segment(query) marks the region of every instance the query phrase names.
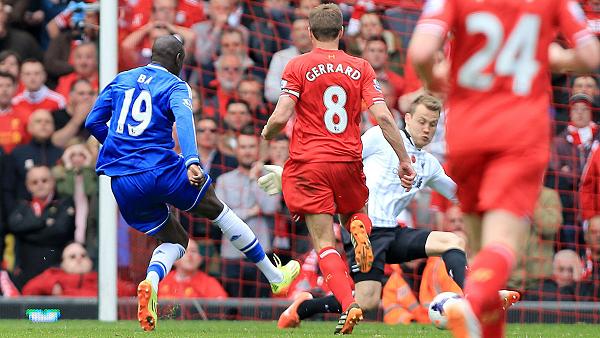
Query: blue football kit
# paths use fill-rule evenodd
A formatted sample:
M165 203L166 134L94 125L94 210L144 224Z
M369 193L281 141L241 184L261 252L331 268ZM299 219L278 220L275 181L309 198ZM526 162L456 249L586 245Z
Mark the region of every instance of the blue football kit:
M112 177L111 186L123 217L129 225L142 232L152 235L159 231L169 218L169 204L186 211L198 205L211 183L210 177L206 174L206 181L200 189L191 185L187 176L187 168L192 164L200 164L196 146L196 137L192 109L191 89L185 82L161 66L154 63L118 74L114 80L102 90L86 120L85 126L102 145L97 161L96 172ZM182 154L174 152L173 127L175 121Z

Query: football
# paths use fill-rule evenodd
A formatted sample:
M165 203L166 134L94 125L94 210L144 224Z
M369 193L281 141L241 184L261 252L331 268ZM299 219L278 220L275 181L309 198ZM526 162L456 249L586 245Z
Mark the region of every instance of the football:
M447 325L447 318L444 312L444 306L447 302L456 300L462 297L456 293L452 292L443 292L434 297L434 298L430 304L428 313L431 321L437 329L445 330Z

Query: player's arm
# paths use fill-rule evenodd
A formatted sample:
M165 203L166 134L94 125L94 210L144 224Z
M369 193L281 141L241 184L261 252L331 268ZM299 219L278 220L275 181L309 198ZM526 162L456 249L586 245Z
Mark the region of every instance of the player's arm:
M369 108L369 110L376 120L382 131L383 135L387 142L391 145L399 160L400 164L399 172L401 173L400 178L402 182L402 186L409 190L416 175L416 174L412 167L412 162L404 146L404 143L399 130L395 123L391 113L384 102L372 104Z
M548 52L548 58L550 66L554 71L565 71L588 72L593 71L599 67L600 63L600 44L597 39L587 26L587 20L583 11L578 3L573 0L562 0L559 4L560 8L556 11L558 18L559 30L573 48L571 49L564 49L559 45L554 43L550 44Z
M597 39L592 39L583 45L570 49L566 49L557 43L554 42L550 44L548 52L549 63L552 71L561 73L568 72L586 73L594 71L600 65L600 44Z
M445 91L448 79L448 66L443 59L439 59L439 53L442 49L446 37L448 32L453 26L455 14L455 9L458 5L452 0L447 0L443 1L431 1L426 3L423 8L422 14L415 28L407 51L408 55L407 58L411 60L416 73L423 82L425 88L430 91L435 92L441 92Z
M439 91L443 90L446 74L437 70L436 65L438 64L436 57L442 47L444 42L444 38L425 31L415 31L409 44L408 53L414 68L419 77L423 82L426 88L433 91Z
M196 136L191 101L191 90L186 83L181 82L176 85L169 98L169 107L174 115L176 124L178 141L184 158L185 164L188 169L188 178L191 184L198 187L202 185L206 179L199 165L199 158L196 145Z
M435 162L431 164L436 167L431 180L426 184L430 187L448 199L455 203L458 203L458 200L456 196L457 185L445 172L443 168L439 162L432 155L428 158Z
M85 121L85 128L103 145L108 134L108 129L107 123L110 119L112 115L112 83L104 88L96 100L92 108Z
M275 137L283 129L294 112L296 101L287 95L281 95L277 103L275 110L269 118L266 125L263 129L261 134L264 139L269 140Z

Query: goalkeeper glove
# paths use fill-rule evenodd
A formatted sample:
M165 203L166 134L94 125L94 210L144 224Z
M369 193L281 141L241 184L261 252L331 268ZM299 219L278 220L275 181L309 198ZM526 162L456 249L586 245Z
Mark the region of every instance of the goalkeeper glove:
M270 195L272 195L282 192L282 178L283 167L275 165L265 165L264 168L268 173L260 177L257 182L259 187L264 191Z

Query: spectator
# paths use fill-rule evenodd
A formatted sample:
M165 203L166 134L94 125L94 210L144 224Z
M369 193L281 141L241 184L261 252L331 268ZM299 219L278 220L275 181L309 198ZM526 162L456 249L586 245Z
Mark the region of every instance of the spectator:
M600 284L600 151L598 148L593 151L587 164L581 179L580 196L582 217L587 226L585 233L585 241L587 246L586 253L586 265L587 273L592 275L592 280Z
M250 39L251 54L258 63L261 68L267 68L274 53L289 46L288 42L290 39L290 27L292 23L292 10L289 0L265 0L261 7L255 8L259 11L253 13L253 21L249 26L251 34Z
M559 194L556 190L544 186L540 192L534 212L529 235L526 239L526 253L522 259L518 261L516 266L508 283L510 288L523 290L533 288L537 280L550 278L552 274L552 263L554 252L554 241L559 230L563 220L562 213L562 207Z
M394 96L396 99L402 95L404 88L404 79L399 75L389 69L387 47L386 40L381 36L375 36L367 39L362 53L362 57L369 62L375 71L378 81L387 81L392 87L394 91ZM394 109L397 105L397 102L393 102L391 106L387 106Z
M349 37L347 50L349 54L359 56L362 54L366 46L367 41L371 38L381 36L386 41L387 51L390 61L390 69L396 72L400 73L402 69L400 62L400 41L397 35L389 30L385 30L382 22L378 14L373 12L362 14L360 21L360 29L359 34Z
M152 45L155 39L161 36L172 34L177 34L182 37L187 51L193 50L193 45L195 36L192 30L186 27L177 25L176 22L178 1L174 0L153 0L150 20L144 25L133 30L121 43L121 48L123 52L121 60L125 69L132 68L144 65L150 62Z
M261 129L265 124L270 114L263 101L263 86L260 80L254 77L244 77L240 82L238 86L237 91L239 98L247 103L256 128Z
M202 169L209 174L215 182L221 175L234 169L238 166L237 158L221 153L217 146L219 137L217 123L214 119L206 117L201 117L196 124L196 141ZM184 227L193 228L192 233L194 237L198 237L207 238L213 240L220 240L221 233L218 228L213 226L209 220L193 211L190 212L193 218L183 217L181 220Z
M95 101L97 94L93 87L87 79L77 79L71 86L66 107L52 112L54 119L56 131L52 134L52 142L56 147L64 148L70 142L74 140L81 142L85 141L90 135L84 125L85 120Z
M5 50L0 53L0 71L9 73L16 79L20 79L20 71L21 65L20 56L15 52L11 50Z
M286 135L281 134L276 136L273 140L269 141L269 160L270 164L279 166L283 167L285 163L289 157L289 140Z
M173 24L189 28L196 23L205 20L204 7L203 2L199 0L183 0L177 1L177 6L175 11L173 11L170 2L155 2L152 0L136 0L129 3L134 3L131 7L132 18L128 18L128 22L132 26L128 27L132 30L135 30L148 22L151 18L152 12L160 12L169 17L173 17Z
M75 81L81 78L86 79L90 82L95 91L98 91L98 69L96 44L91 43L84 43L74 48L73 55L73 72L69 74L61 76L59 79L58 84L55 90L65 97L67 97L72 86Z
M42 9L42 5L41 1L21 0L7 0L6 4L12 7L9 13L9 20L13 26L18 27L27 31L39 41L45 28L43 24L46 18L45 12Z
M20 73L21 81L24 87L24 91L14 97L13 104L19 111L24 112L26 121L29 117L35 110L42 109L52 111L65 108L65 98L56 92L48 88L45 84L47 75L42 62L34 59L23 61Z
M252 168L258 157L258 138L254 133L254 128L247 127L242 130L237 138L236 156L239 164L236 169L220 176L216 184L216 192L225 203L243 220L249 225L262 245L265 252L271 252L271 245L273 226L273 214L278 211L280 204L280 195L269 196L258 187L256 180L261 174L252 175ZM223 275L225 279L224 286L230 296L235 297L268 297L270 291L264 288L256 289L256 285L258 274L255 266L250 264L244 264L244 255L234 248L228 238L223 237L221 245L221 255L224 259L224 268Z
M254 66L254 62L248 54L249 50L247 36L244 35L243 31L238 28L227 28L223 30L220 39L219 47L220 51L219 55L227 55L231 54L238 55L242 60L242 64L245 69L248 69Z
M174 263L174 269L160 282L159 289L159 296L162 298L207 298L218 299L227 298L227 294L217 279L200 270L200 268L203 263L203 258L199 252L198 245L194 240L190 239L184 256Z
M62 253L62 258L60 263L60 267L50 267L29 281L23 288L23 295L54 296L77 297L98 297L98 273L92 270L93 264L84 246L79 243L70 243L63 248ZM135 296L136 292L135 285L118 279L117 284L118 297L124 297Z
M225 131L220 135L218 147L222 154L232 156L236 156L237 138L238 133L245 127L250 125L252 121L248 104L244 101L232 99L227 103L227 113L224 118L225 126ZM256 135L256 128L254 128Z
M194 117L196 121L200 119L202 115L203 111L203 106L202 97L200 92L197 87L190 87L192 91L192 110Z
M297 6L294 11L296 18L308 18L311 10L319 5L323 3L323 1L319 0L300 0Z
M52 171L56 181L56 189L59 195L63 197L72 197L75 208L75 229L74 240L79 243L85 244L87 248L91 251L93 259L97 257L97 239L98 229L97 225L98 217L98 180L95 171L95 164L91 153L85 144L77 143L68 147L63 154L60 163L54 167Z
M11 27L8 23L8 16L6 4L5 0L0 0L0 51L9 50L15 51L24 59L34 58L35 59L42 60L43 56L42 51L37 41L28 33L19 29Z
M237 167L238 163L235 157L223 154L217 147L218 133L218 129L216 121L210 118L201 118L196 125L197 141L198 151L203 170L209 174L214 181L221 175Z
M30 116L27 128L32 140L29 143L17 146L12 153L7 159L5 164L4 181L3 187L4 191L4 201L6 210L13 210L18 200L29 199L29 195L26 188L26 176L29 169L35 166L44 165L50 167L55 165L62 155L63 150L54 146L50 141L54 128L52 116L47 110L37 110Z
M66 32L70 35L81 41L91 41L96 39L98 34L99 18L99 6L91 6L91 4L84 4L83 1L69 1L69 4L59 13L50 20L46 26L46 30L50 39L56 39L62 32ZM87 0L84 2L93 2Z
M423 324L429 323L427 309L424 305L420 304L411 287L403 277L403 272L398 264L392 265L393 272L383 288L382 293L382 306L384 310L384 316L383 320L385 324L393 325L402 324L407 325L414 321ZM439 270L445 270L445 268Z
M91 43L92 44L98 45L99 18L98 13L91 11L86 11L80 22L74 22L72 15L72 9L67 7L64 11L54 17L54 19L48 23L47 27L51 37L48 47L44 55L44 64L52 84L56 84L57 79L62 76L74 72L74 65L75 51L79 45ZM66 97L67 93L60 92ZM76 4L76 2L71 2L71 4ZM81 2L77 5L82 6Z
M560 232L559 242L560 248L575 248L582 240L582 234L577 216L575 192L578 191L579 182L586 162L592 149L598 146L600 137L599 128L592 120L591 110L592 98L584 94L576 94L571 97L569 109L570 113L570 121L568 127L554 139L553 150L549 174L557 176L558 182L556 188L560 194L563 210L564 225Z
M405 128L404 127L404 115L398 110L394 108L394 104L398 101L395 90L391 84L387 80L383 80L378 80L385 102L393 116L397 126L401 129ZM364 132L373 126L377 125L377 122L369 111L365 109L361 114L361 132Z
M74 232L74 209L72 199L68 198L64 199L55 194L55 182L48 166L34 166L27 173L26 181L27 191L32 195L31 200L22 200L13 208L8 220L8 231L15 235L16 245L14 277L17 287L22 288L27 281L50 267L60 263L60 253L67 243L73 240Z
M543 300L548 301L563 300L575 300L587 296L591 293L590 285L579 283L582 276L582 263L576 252L572 250L560 250L554 256L552 278L539 281L540 288L536 289L530 289L525 294L524 300Z
M248 36L248 32L246 28L239 25L239 21L235 20L235 13L236 7L233 0L209 0L209 20L198 23L192 26L196 39L194 57L196 62L202 66L211 66L211 63L217 53L218 46L223 30L228 27L232 27L240 29L244 35L247 42Z
M293 22L291 34L292 46L276 52L273 56L269 65L265 81L265 98L272 103L276 103L279 97L281 89L281 79L285 65L295 56L308 52L312 49L312 44L308 29L309 26L307 18L298 18Z
M577 94L581 93L585 94L589 96L593 99L593 107L600 107L600 91L597 77L594 75L580 75L574 77L572 84L572 94ZM594 118L598 119L599 117Z
M25 127L25 121L22 113L15 109L12 104L12 99L16 90L16 80L11 74L0 71L0 145L6 153L11 153L15 146L23 143L27 137Z
M226 114L227 102L232 99L237 97L236 89L237 89L241 81L246 70L243 65L240 57L234 54L229 54L227 55L222 55L215 61L216 73L216 79L213 83L216 90L213 96L205 100L205 113L219 120L223 119Z
M3 270L0 267L0 296L5 298L9 298L21 296L19 291L12 281L7 271Z

